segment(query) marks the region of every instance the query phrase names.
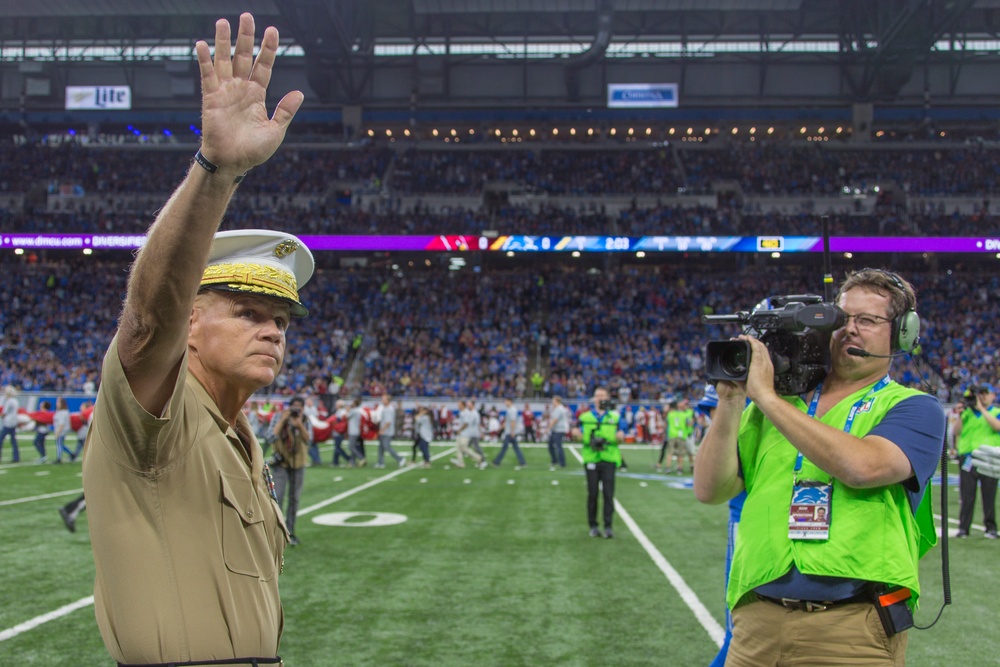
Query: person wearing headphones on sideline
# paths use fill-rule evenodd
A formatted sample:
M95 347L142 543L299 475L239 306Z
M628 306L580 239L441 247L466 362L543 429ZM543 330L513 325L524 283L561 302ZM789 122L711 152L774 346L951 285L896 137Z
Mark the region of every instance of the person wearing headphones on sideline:
M821 383L804 396L781 396L774 389L774 370L767 346L751 336L740 336L752 349L746 382L718 381L718 406L699 453L693 484L698 500L717 505L747 490L727 591L727 604L732 611L733 633L726 664L731 667L782 664L793 656L803 664L902 665L914 604L919 594L918 561L924 548L936 540L931 519L918 509L941 454L945 429L944 411L935 397L893 382L889 375L891 359L914 349L920 328L913 288L895 273L866 268L850 274L839 291L836 304L846 313L845 324L831 335L832 369Z

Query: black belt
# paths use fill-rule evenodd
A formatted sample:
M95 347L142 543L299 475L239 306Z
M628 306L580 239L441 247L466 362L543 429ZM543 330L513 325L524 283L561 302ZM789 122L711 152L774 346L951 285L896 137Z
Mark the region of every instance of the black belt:
M834 601L815 601L784 598L775 598L756 593L756 597L760 600L768 602L789 609L810 612L814 612L823 611L829 608L852 603L865 602L871 602L871 596L865 593L860 593L851 597Z
M122 663L117 663L118 667L179 667L198 666L221 665L248 664L255 666L260 665L281 665L283 660L279 657L268 658L254 657L244 658L222 659L199 661L178 661L162 663L144 663L140 664Z

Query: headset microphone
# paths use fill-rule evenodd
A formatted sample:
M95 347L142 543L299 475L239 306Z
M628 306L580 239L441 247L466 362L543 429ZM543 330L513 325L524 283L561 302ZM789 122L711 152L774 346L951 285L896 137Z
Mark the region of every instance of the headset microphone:
M888 355L875 354L859 348L854 347L850 347L845 350L849 355L859 357L888 358L892 358L906 354L908 352L902 351Z

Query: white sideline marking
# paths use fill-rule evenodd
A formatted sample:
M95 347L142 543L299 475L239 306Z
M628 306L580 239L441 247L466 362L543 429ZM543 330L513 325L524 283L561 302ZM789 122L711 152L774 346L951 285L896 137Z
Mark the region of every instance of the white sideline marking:
M938 536L941 537L942 528L940 524L942 517L938 514L933 514L934 519L938 522L936 526ZM985 525L977 524L974 523L970 525L970 529L974 529L985 533L986 529ZM949 517L948 522L950 524L959 524L959 520L957 518Z
M33 629L45 623L65 616L79 609L93 605L94 601L94 596L89 596L50 612L0 632L0 642L10 639L22 633Z
M70 495L78 495L83 493L83 488L78 489L35 496L16 499L4 501L0 501L0 506L6 506L24 503L33 501L53 498Z
M342 493L298 511L296 516L302 516L325 507L378 484L396 477L411 470L422 469L417 466L408 466L402 467ZM453 454L456 449L450 448L431 457L432 461Z
M617 498L614 502L616 511L634 536L677 592L718 647L722 646L725 634L724 630L707 609L694 592L645 534ZM582 464L583 460L576 447L571 446L567 448Z

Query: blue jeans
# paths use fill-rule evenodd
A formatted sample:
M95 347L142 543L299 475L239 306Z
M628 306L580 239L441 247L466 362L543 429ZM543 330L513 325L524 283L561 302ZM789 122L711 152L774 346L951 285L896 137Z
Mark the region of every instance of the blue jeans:
M2 448L4 440L9 436L11 441L12 449L12 462L19 462L20 459L18 445L16 437L16 427L3 427L0 433L0 456L2 456Z
M504 435L502 447L494 462L495 465L499 466L503 459L508 448L508 447L512 447L518 461L519 465L524 466L526 462L522 452L518 445L516 436L508 435Z
M560 432L553 432L549 434L548 445L548 449L552 465L557 465L560 467L565 467L565 453L563 447L563 443L566 433Z
M417 438L415 444L421 453L425 462L430 463L429 443L422 438ZM414 456L414 461L416 460Z
M342 444L346 435L337 433L333 439L334 449L332 462L334 466L338 466L342 457L345 463L350 463L352 459L351 455L343 449Z
M384 465L384 457L387 452L399 465L404 460L402 456L397 453L391 444L392 436L379 436L378 465Z
M34 440L34 445L39 454L39 456L44 458L46 455L45 441L48 433L40 432L36 432Z
M75 461L75 454L65 445L65 441L66 435L64 434L56 437L57 455L57 461L62 461L62 453L65 452L70 461Z

